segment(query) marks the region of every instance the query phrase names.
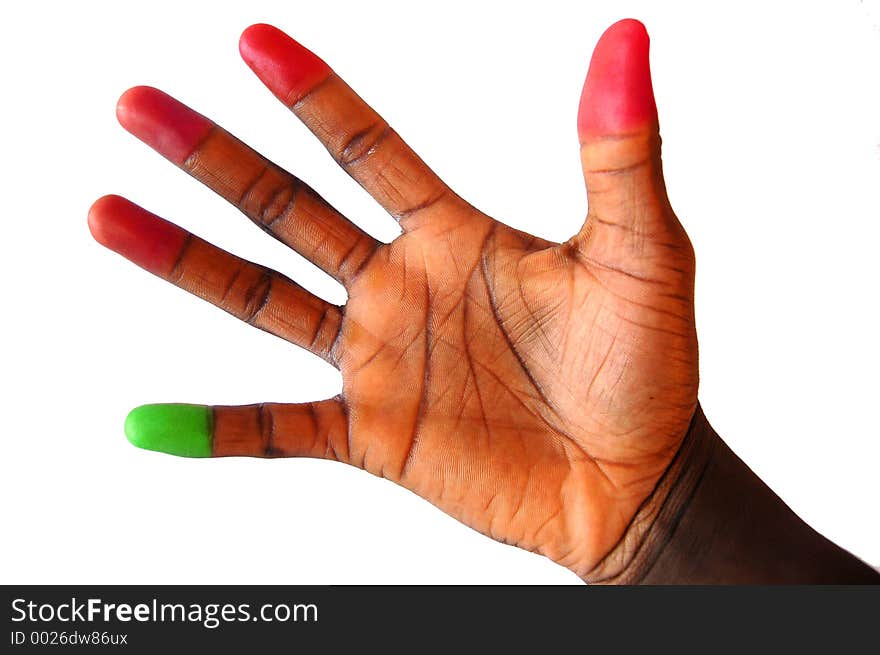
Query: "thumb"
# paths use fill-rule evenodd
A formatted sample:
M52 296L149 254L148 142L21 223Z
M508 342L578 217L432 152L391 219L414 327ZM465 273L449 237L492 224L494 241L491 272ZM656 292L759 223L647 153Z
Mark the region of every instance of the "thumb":
M588 217L581 231L572 241L583 252L608 265L634 267L653 267L652 262L668 245L680 246L683 251L690 251L690 243L669 204L662 173L659 128L649 65L649 38L644 26L638 20L626 19L614 24L606 30L595 47L581 97L578 118L578 129L589 208ZM653 270L644 270L640 273L653 274Z

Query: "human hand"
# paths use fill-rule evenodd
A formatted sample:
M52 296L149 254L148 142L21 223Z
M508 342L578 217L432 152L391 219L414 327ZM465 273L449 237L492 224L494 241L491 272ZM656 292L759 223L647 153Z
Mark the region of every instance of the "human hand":
M323 301L279 274L225 252L115 195L97 200L88 215L95 239L137 264L254 325L313 352L341 370L344 388L338 397L305 404L265 404L244 407L146 406L131 412L125 430L135 445L182 455L308 456L336 459L398 482L489 537L543 554L588 579L617 575L627 561L606 559L623 537L639 540L631 521L641 506L663 503L655 488L681 445L697 406L697 347L693 311L694 256L689 240L669 204L661 170L658 126L648 65L648 36L639 22L627 20L611 26L596 46L581 102L577 125L590 211L580 232L563 244L552 243L498 223L455 195L357 95L314 55L272 27L257 24L244 32L240 46L243 57L268 87L315 133L342 167L399 221L404 233L389 244L379 243L339 214L307 186L201 116L153 88L135 87L121 97L117 113L123 126L238 207L255 223L339 280L349 292L344 308Z

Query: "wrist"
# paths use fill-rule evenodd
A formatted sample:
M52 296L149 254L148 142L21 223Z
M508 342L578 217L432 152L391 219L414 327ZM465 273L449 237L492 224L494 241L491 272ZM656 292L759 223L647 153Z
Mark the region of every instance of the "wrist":
M765 584L880 583L880 574L809 527L732 452L711 427L698 406L680 450L652 494L642 505L620 542L585 580L609 584L719 584L740 583Z
M591 571L581 577L590 584L637 584L652 567L666 546L689 503L709 462L718 438L707 422L701 408L698 404L678 451L648 497L642 502L619 541Z

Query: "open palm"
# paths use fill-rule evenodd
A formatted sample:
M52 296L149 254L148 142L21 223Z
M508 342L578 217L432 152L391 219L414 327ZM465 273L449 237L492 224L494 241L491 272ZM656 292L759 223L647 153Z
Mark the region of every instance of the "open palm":
M253 324L314 352L342 370L344 391L335 398L309 403L206 408L149 406L133 411L127 431L135 444L185 455L311 456L337 459L398 482L490 537L537 551L585 576L614 547L676 453L696 407L697 349L693 313L693 251L667 200L661 173L659 139L647 64L648 37L639 22L622 20L605 33L595 51L581 106L579 129L590 212L580 234L559 245L513 229L484 215L449 190L384 121L317 57L271 26L253 25L241 38L242 55L269 88L305 122L348 173L401 222L403 235L382 245L339 214L314 191L200 115L153 88L137 87L124 94L117 111L124 126L237 206L257 224L341 281L350 295L343 309L319 299L279 274L225 252L115 195L98 200L89 214L94 237L136 263Z

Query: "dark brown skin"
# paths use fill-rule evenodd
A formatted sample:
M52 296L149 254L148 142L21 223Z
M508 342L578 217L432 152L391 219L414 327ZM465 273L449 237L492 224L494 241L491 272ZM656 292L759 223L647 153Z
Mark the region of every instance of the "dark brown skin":
M273 89L326 145L338 163L399 221L404 233L390 244L378 243L340 215L304 184L210 123L190 147L181 149L172 123L145 131L152 91L130 91L119 105L122 124L233 203L261 227L321 266L345 285L349 300L341 309L307 293L278 274L230 255L149 215L125 233L161 233L149 253L135 252L131 236L121 236L124 216L134 210L118 197L97 202L89 218L96 238L144 267L247 321L314 352L341 369L344 391L337 398L302 405L267 404L253 407L215 407L214 455L305 456L338 459L408 488L489 537L543 554L588 580L623 574L652 524L632 521L640 507L654 517L672 486L658 484L680 447L697 409L698 364L693 298L694 251L665 194L657 119L642 97L628 101L619 80L647 76L647 39L642 28L627 21L610 29L594 55L594 67L615 66L615 82L604 82L592 69L582 105L581 154L589 199L589 215L579 233L564 243L552 243L511 228L477 210L452 192L354 92L306 50L307 74L301 88ZM667 473L666 482L676 482L681 472Z

